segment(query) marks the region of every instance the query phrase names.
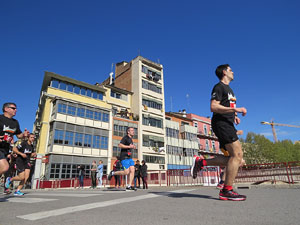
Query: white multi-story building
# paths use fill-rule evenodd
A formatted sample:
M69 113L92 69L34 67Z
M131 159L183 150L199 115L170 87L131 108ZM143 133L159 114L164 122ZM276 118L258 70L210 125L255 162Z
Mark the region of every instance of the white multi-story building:
M132 92L132 101L131 112L139 117L138 124L138 141L139 139L138 148L138 159L147 161L148 169L151 170L166 170L165 149L165 120L164 111L165 107L164 102L164 90L163 69L162 65L139 56L129 62L116 63L115 77L113 82L115 87Z

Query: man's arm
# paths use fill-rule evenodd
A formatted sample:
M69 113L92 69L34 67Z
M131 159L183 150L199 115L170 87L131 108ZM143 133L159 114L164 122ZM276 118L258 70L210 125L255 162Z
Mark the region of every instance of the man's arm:
M23 156L21 157L25 158L28 156L24 153L20 152L18 148L14 147L13 148L13 152L18 155Z
M215 100L211 100L210 109L211 107L211 112L222 114L231 113L242 113L243 116L245 116L247 112L246 108L242 107L238 108L234 108L222 106L220 103L220 101Z
M125 145L121 143L119 143L118 147L125 149L135 149L136 147L136 146L132 144L128 145Z
M23 138L28 136L30 133L26 128L25 128L24 132L16 135L19 139L23 139Z

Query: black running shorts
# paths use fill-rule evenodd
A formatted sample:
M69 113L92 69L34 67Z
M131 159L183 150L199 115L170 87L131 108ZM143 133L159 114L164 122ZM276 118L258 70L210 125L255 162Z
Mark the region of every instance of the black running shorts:
M5 159L6 159L6 154L2 151L0 149L0 160Z
M212 121L212 127L213 131L218 138L221 147L234 142L238 140L238 137L236 133L237 131L232 123L222 120L218 120L220 121Z
M21 156L18 156L16 160L16 164L17 170L19 173L26 171L25 170L26 159L22 159Z

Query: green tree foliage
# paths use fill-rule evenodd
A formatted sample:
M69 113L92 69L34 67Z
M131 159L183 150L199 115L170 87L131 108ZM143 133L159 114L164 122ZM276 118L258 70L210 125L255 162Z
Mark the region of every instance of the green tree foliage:
M300 144L298 143L294 144L291 140L285 140L274 143L262 135L256 134L252 132L249 132L245 140L242 140L241 139L244 153L244 158L247 164L257 164L266 163L281 162L300 161Z

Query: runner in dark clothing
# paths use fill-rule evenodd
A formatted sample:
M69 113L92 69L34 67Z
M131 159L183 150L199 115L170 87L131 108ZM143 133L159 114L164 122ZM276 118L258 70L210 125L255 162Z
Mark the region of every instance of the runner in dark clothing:
M238 141L237 131L234 126L234 124L239 124L241 120L237 117L237 113L241 113L244 117L248 111L244 107L236 108L236 98L229 84L234 78L232 70L228 64L217 66L216 74L220 81L219 83L214 86L211 97L211 103L210 108L213 113L212 122L212 128L219 140L220 146L224 146L229 153L229 156L219 156L212 159L204 159L198 156L194 156L191 171L193 178L197 178L197 172L203 168L203 166L211 165L226 166L226 177L224 187L219 194L219 199L224 200L243 201L247 197L234 192L232 186L238 171L238 168L241 163L243 158L243 154L240 142Z
M4 115L0 115L0 176L4 173L9 169L9 165L7 160L6 157L7 156L9 152L10 146L13 142L13 138L15 134L20 139L30 134L29 133L25 128L24 134L20 129L19 122L15 119L12 118L16 115L17 107L15 103L4 103L2 108L3 114Z
M36 156L36 154L34 151L33 143L35 139L35 135L34 134L30 134L27 141L24 141L16 147L13 148L13 152L18 155L17 156L16 161L16 165L18 173L18 175L12 178L8 177L6 180L5 188L9 188L11 182L16 181L20 181L16 191L15 190L14 195L19 196L25 195L21 191L29 176L30 172L31 165L30 162L30 158Z

